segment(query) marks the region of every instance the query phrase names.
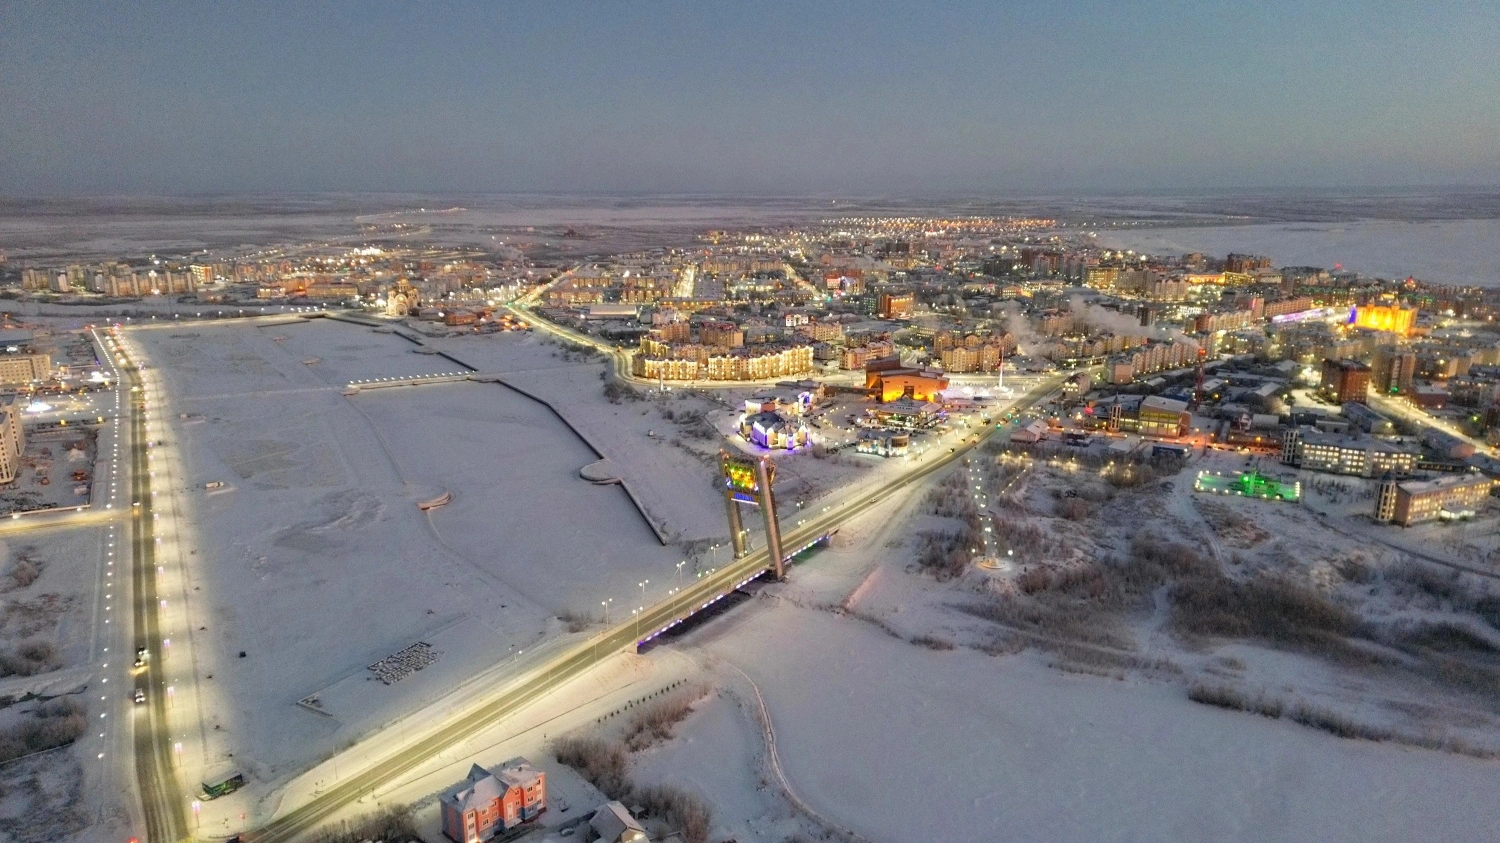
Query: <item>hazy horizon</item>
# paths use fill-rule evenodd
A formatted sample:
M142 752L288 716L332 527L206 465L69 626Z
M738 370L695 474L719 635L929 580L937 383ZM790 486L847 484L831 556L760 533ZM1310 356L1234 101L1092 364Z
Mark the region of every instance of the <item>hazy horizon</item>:
M1146 3L1126 11L1092 0L1030 6L957 1L938 8L857 3L732 5L673 2L587 5L452 3L434 6L340 2L209 5L163 1L118 5L0 0L0 148L0 194L12 196L186 195L286 193L488 193L941 196L981 193L1021 196L1216 191L1391 189L1390 185L1468 187L1497 181L1500 111L1475 106L1500 100L1500 7L1461 0L1436 9L1395 3L1274 0L1266 5Z

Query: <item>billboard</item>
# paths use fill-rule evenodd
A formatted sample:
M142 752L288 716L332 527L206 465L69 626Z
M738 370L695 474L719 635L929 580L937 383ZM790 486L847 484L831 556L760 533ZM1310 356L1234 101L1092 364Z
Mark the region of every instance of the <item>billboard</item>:
M726 455L721 456L721 470L726 487L736 500L757 504L756 494L759 490L756 462L752 459Z

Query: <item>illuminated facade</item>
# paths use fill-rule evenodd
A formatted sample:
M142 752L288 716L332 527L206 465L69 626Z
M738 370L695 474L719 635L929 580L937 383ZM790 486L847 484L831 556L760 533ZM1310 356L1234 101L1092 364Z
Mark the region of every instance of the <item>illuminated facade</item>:
M1444 477L1423 481L1399 482L1389 479L1382 482L1375 513L1377 520L1394 523L1404 526L1435 520L1456 520L1472 517L1489 496L1494 483L1489 477L1476 473Z
M891 401L873 406L867 410L870 425L881 429L912 430L920 430L934 427L946 418L940 404L907 398L898 398Z
M1144 436L1156 436L1170 438L1177 438L1186 434L1190 426L1190 418L1186 402L1155 396L1151 396L1142 400L1138 413L1139 432Z
M807 373L813 366L813 350L811 345L797 345L763 351L753 351L749 349L738 349L732 354L711 355L707 360L706 377L710 380L760 380Z
M764 411L746 415L741 418L739 429L742 436L753 445L771 450L804 448L808 443L808 429L806 423L799 418L789 418L775 411Z
M1285 432L1282 445L1281 463L1308 470L1364 477L1378 477L1389 473L1398 477L1408 476L1416 470L1420 455L1417 451L1374 439L1361 439L1323 432L1305 426Z
M784 579L785 574L783 553L772 487L775 475L775 465L767 457L753 458L720 451L720 475L735 558L744 557L748 551L747 538L738 507L742 503L761 507L765 526L768 548L777 580Z
M695 359L665 359L636 356L631 363L635 376L658 380L697 380L701 375L701 364Z
M1403 308L1398 305L1358 305L1351 310L1349 322L1351 326L1395 333L1405 337L1412 333L1418 310Z
M385 293L385 315L395 317L405 317L420 307L421 299L419 291L403 279Z
M914 305L914 296L909 293L897 294L881 293L877 300L877 316L883 319L911 319Z
M632 358L632 371L638 377L672 380L691 380L704 379L720 381L761 380L804 374L813 368L813 347L809 345L775 346L728 350L700 344L666 345L648 338L642 340L642 352Z
M866 388L881 402L893 401L904 397L923 402L938 401L942 393L949 385L949 379L940 371L903 366L898 355L891 356L869 361L866 365Z
M886 457L906 456L910 445L910 433L902 431L878 430L867 429L860 432L856 447L858 453L870 454Z

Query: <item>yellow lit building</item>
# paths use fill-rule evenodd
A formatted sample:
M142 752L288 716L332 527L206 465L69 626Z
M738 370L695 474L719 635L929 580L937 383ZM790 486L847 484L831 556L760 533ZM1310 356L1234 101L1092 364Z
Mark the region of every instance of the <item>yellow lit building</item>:
M1414 325L1417 313L1416 309L1403 308L1398 305L1361 305L1355 307L1351 322L1354 327L1396 333L1402 336L1410 336Z
M1404 526L1435 520L1454 520L1472 517L1489 496L1494 481L1481 474L1464 474L1423 481L1396 482L1391 480L1383 482L1377 502L1376 520L1389 521Z

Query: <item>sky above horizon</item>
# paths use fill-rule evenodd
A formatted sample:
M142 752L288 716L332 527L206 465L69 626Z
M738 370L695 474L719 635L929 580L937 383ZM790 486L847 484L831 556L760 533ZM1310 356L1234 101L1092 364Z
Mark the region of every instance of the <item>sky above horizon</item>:
M951 192L1429 185L1494 186L1500 177L1500 4L1492 2L1371 2L1320 0L1244 2L949 2L944 4L643 2L639 3L449 2L0 2L0 196L297 191L580 191L920 194Z

